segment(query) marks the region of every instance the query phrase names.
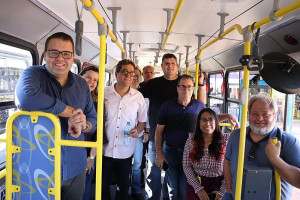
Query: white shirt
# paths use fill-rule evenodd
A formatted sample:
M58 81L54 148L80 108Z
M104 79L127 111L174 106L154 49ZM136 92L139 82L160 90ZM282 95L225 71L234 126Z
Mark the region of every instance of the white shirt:
M130 88L127 94L122 97L115 91L114 86L110 86L105 88L104 93L104 109L105 117L104 115L105 125L105 130L108 140L108 144L103 146L103 155L107 157L122 159L128 158L133 155L135 149L136 139L131 137L131 144L128 148L124 146L124 130L127 122L130 122L131 128L135 128L138 122L147 122L147 107L143 95L138 91L134 89Z

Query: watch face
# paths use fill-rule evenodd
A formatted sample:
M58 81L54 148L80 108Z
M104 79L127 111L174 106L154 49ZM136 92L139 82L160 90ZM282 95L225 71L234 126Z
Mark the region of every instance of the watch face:
M95 159L95 156L94 155L90 155L90 159L93 159L91 160Z

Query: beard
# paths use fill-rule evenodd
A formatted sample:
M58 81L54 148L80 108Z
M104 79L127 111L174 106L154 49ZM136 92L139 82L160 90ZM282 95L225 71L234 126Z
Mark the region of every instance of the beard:
M272 123L268 124L267 125L267 126L262 128L260 127L256 127L254 122L254 124L249 123L251 130L258 135L263 135L261 136L269 134L273 129L275 126L275 118Z

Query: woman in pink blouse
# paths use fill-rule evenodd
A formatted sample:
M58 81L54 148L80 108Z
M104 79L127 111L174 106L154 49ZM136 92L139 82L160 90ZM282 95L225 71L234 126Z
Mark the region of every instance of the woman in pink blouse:
M186 142L183 157L183 168L188 182L186 194L186 199L191 200L211 200L209 199L220 200L225 192L225 183L223 175L223 164L227 141L229 137L229 134L223 134L220 129L218 119L216 114L211 108L205 108L198 114L197 125L195 133L190 135Z

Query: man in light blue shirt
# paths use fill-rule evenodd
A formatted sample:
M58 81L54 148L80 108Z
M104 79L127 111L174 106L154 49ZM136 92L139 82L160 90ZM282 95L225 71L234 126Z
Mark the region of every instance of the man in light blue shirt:
M277 113L277 107L276 102L265 93L258 93L260 94L254 95L250 98L248 107L249 113L249 126L246 131L245 153L244 158L244 165L249 166L266 167L273 170L273 176L271 182L270 200L275 200L275 194L276 192L274 176L274 169L278 172L281 177L281 200L289 200L292 198L293 188L284 178L293 176L293 172L286 167L280 169L273 164L271 154L266 154L266 148L267 144L272 142L272 137L277 137L281 142L281 147L280 158L290 165L300 168L300 146L298 141L292 135L280 130L280 129L275 126ZM240 130L236 129L231 135L227 145L224 166L224 176L226 184L226 193L223 197L223 200L233 199L235 195L235 191L237 170Z

